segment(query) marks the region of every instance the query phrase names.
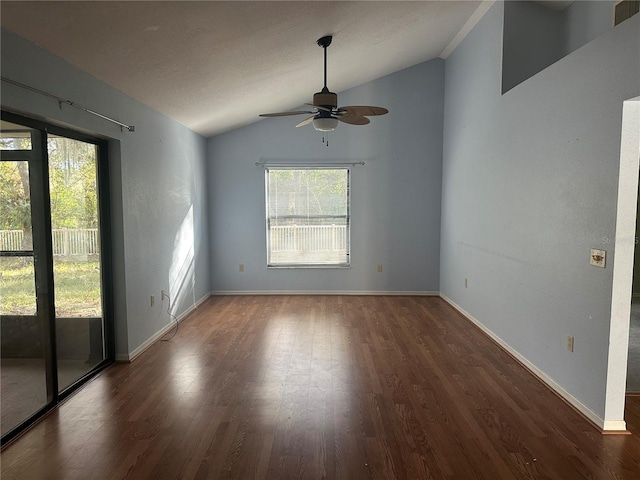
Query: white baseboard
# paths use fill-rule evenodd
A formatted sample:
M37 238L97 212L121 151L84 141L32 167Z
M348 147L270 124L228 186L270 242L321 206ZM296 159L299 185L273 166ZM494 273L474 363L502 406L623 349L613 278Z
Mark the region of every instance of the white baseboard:
M625 432L626 430L626 422L624 421L604 421L602 430L606 431L607 432Z
M211 296L232 295L319 295L334 295L355 296L359 295L368 296L438 296L441 294L436 291L348 291L340 290L334 291L312 290L277 290L269 291L267 290L253 291L230 290L232 291L212 291Z
M626 431L626 422L622 421L605 421L594 412L582 403L551 378L484 325L441 292L440 296L448 303L466 318L474 324L506 351L521 363L528 370L548 386L602 431L616 432L621 431Z
M116 354L116 362L125 362L129 363L132 362L154 344L175 327L175 322L171 322L163 327L148 339L128 354ZM199 306L210 297L210 294L206 294L188 309L176 317L179 324L181 322Z

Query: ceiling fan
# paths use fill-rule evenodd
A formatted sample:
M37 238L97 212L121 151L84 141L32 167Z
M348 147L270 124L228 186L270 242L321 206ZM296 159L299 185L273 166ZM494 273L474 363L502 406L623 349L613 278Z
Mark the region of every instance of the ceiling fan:
M369 116L376 116L388 113L386 108L374 106L349 106L337 107L337 94L329 91L327 87L327 47L332 43L332 36L328 35L317 40L317 44L324 49L324 86L321 91L314 94L313 99L313 103L304 103L314 108L312 110L283 112L260 114L259 117L274 117L294 115L310 114L312 115L296 125L296 127L300 127L312 123L315 129L319 131L326 132L333 131L337 126L339 121L354 125L364 125L370 123Z

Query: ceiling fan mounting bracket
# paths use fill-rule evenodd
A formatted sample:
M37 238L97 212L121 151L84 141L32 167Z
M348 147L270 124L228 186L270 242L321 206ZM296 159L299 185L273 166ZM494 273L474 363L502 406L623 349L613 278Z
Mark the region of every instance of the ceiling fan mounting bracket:
M328 36L324 36L317 40L317 43L320 47L325 48L326 48L331 44L332 40L332 35L326 35Z

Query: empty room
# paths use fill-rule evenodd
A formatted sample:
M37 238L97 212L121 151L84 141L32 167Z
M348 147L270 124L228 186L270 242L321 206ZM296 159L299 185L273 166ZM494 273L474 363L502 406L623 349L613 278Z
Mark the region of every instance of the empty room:
M639 1L1 1L0 216L1 479L478 479L640 479L640 255L637 219L640 142L640 22Z

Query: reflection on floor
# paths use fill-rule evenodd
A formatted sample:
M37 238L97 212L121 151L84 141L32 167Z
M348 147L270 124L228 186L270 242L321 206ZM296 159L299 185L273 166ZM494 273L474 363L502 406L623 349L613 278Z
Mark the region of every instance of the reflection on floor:
M35 358L2 358L0 362L0 375L1 379L0 426L1 434L4 435L42 407L47 403L45 368L44 360ZM94 367L98 362L88 362L84 360L59 360L58 365L58 381L61 390L72 384L76 380Z
M628 367L627 372L627 392L640 392L640 298L634 298L632 303L630 324L629 343Z

